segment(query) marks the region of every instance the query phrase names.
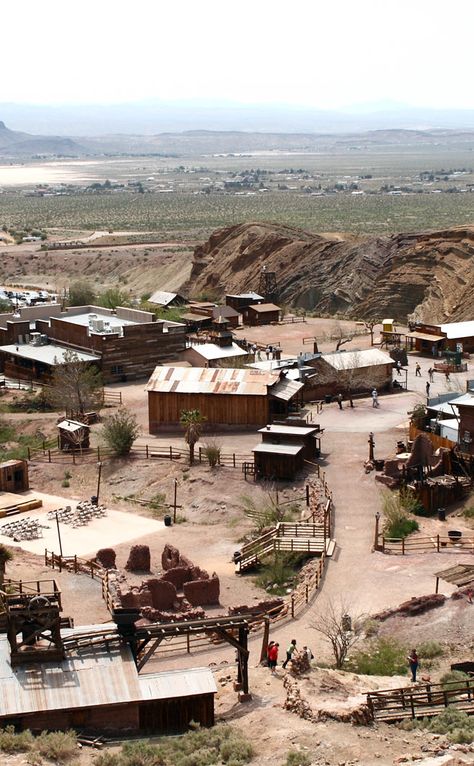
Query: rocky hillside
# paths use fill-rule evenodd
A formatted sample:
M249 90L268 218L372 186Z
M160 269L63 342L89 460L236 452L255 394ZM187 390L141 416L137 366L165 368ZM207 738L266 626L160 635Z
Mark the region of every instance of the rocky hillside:
M390 316L403 321L408 315L427 321L459 321L474 318L474 225L442 231L393 235L385 237L365 237L329 235L319 235L271 223L249 223L217 230L204 245L196 247L188 289L195 294L212 292L220 297L227 292L258 291L260 273L263 265L276 274L280 295L279 302L319 312L337 313L348 317L379 318Z

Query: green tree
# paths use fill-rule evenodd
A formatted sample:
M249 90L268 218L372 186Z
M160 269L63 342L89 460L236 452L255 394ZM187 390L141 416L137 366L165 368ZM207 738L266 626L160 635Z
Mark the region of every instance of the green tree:
M0 298L0 313L8 313L12 312L13 308L11 303L10 301L6 299Z
M189 462L191 466L194 462L194 451L195 445L199 440L202 430L202 424L206 421L206 417L201 415L200 411L196 409L192 410L184 410L181 412L180 421L185 430L185 441L189 447Z
M130 305L130 301L128 295L115 286L107 290L98 297L98 305L110 309L114 309L118 306L125 306Z
M125 408L120 408L116 413L106 418L102 428L102 436L107 445L112 449L117 456L127 455L131 450L133 444L139 433L140 429L135 415Z
M81 306L94 304L96 297L95 291L91 285L84 281L78 281L71 284L69 288L69 293L68 302L70 306Z
M63 362L55 366L50 385L46 392L46 399L57 412L65 410L68 415L77 417L87 412L98 411L102 405L103 395L102 377L100 371L93 365L81 361L75 351L69 349L65 352Z

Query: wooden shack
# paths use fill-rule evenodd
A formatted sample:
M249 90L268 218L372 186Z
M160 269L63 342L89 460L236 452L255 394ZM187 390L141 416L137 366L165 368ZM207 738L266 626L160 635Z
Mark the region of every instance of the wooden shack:
M17 493L29 490L28 467L28 463L24 460L11 460L0 463L0 491L4 492Z
M149 427L150 433L158 433L163 426L179 424L182 411L197 409L206 419L206 426L232 426L247 427L269 423L274 419L282 419L300 406L303 384L289 379L280 371L266 371L243 368L209 368L157 367L146 386L148 393Z
M58 438L59 448L63 451L82 450L90 447L90 429L87 424L75 420L65 419L58 424Z
M303 457L307 460L312 461L319 457L320 451L320 436L318 436L321 432L318 426L313 427L284 424L271 424L259 430L263 444L290 444L303 446Z
M276 305L272 303L262 303L249 306L246 313L246 323L251 326L259 326L278 322L280 317L280 308Z
M287 443L281 442L277 444L267 442L263 442L252 449L254 457L255 469L255 474L256 478L262 478L270 480L284 480L293 481L298 473L304 468L304 444Z

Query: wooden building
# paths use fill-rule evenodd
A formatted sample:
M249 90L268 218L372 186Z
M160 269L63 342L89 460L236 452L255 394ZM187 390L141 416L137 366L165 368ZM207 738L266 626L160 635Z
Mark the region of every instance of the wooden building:
M230 294L226 295L225 301L227 306L230 306L242 315L244 324L247 323L248 308L253 305L264 303L266 298L254 292L246 292L248 293Z
M314 373L305 376L304 400L309 401L321 398L327 395L333 396L341 393L346 399L350 393L369 393L374 387L379 391L390 389L392 384L394 362L388 354L376 348L372 348L363 350L343 351L316 356L305 363L314 369Z
M291 411L297 411L301 404L302 383L286 379L284 374L277 371L263 371L254 369L157 367L147 384L149 420L149 430L151 434L159 433L162 426L174 426L179 424L182 411L196 409L206 418L206 426L231 426L248 427L270 423L275 419L285 418Z
M186 303L186 299L181 294L161 290L157 290L152 294L148 300L148 303L159 306L162 308L181 307Z
M255 474L257 478L285 480L293 481L299 472L303 470L305 461L315 461L320 454L320 428L316 427L299 426L275 423L259 430L263 442L252 449L255 466Z
M275 323L279 321L281 309L273 303L262 303L249 306L246 313L246 324L253 326L257 326Z
M474 393L470 392L454 401L459 413L459 444L463 452L474 455Z
M474 353L474 321L465 321L462 322L439 324L416 323L411 331L406 334L406 342L408 346L422 354L426 354L435 357L443 356L445 351L464 353Z
M87 424L77 421L69 419L65 419L57 425L58 431L58 438L59 448L63 451L80 450L89 448L90 444L90 429Z
M110 644L106 643L83 647L78 646L67 651L63 659L32 664L28 663L11 667L8 642L5 636L0 636L0 660L3 668L2 683L2 704L0 712L0 727L11 725L18 729L29 729L36 733L46 730L84 729L109 734L167 734L186 730L192 720L206 727L214 725L214 696L217 690L211 671L207 667L155 673L138 673L130 648L125 642ZM80 628L63 632L66 638L85 632L87 625Z
M74 350L82 361L96 364L100 369L105 383L148 377L157 363L177 361L185 345L185 325L180 323L158 320L153 313L120 307L114 311L99 307L86 306L72 308L60 313L55 310L49 318L39 317L32 322L32 316L0 320L0 366L8 376L17 378L47 380L55 364L61 363L66 348ZM45 306L31 308L44 313Z
M0 463L0 491L4 492L15 493L26 491L29 489L28 468L28 463L24 460L10 460Z

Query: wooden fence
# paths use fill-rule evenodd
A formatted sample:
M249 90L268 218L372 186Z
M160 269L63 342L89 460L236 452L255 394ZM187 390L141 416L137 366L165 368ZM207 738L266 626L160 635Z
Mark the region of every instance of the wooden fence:
M456 442L454 442L437 434L431 432L423 431L417 428L414 424L410 423L409 430L409 439L413 441L418 435L423 434L429 438L435 450L441 447L445 448L452 449L456 446Z
M391 689L367 693L367 703L372 712L373 716L376 720L395 721L409 718L413 719L421 717L437 715L445 708L451 706L469 713L474 712L474 678L442 684L425 683L419 686Z
M75 574L84 573L88 575L93 579L103 580L105 571L96 561L83 559L76 556L65 556L59 555L45 549L44 560L45 566L56 569L60 572L64 571L74 572Z
M446 552L451 553L470 552L474 552L474 536L449 537L449 535L441 535L437 534L430 537L387 538L380 534L376 549L384 553L402 555L432 552Z

